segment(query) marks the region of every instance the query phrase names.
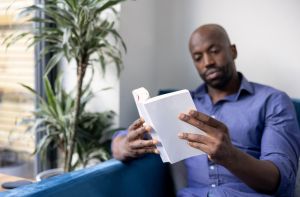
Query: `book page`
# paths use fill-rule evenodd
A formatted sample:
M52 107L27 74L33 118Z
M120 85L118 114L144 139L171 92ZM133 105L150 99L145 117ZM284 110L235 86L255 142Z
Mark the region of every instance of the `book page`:
M138 110L139 116L143 118L145 121L145 123L153 128L153 127L153 124L146 110L145 111L144 102L146 102L149 98L150 96L148 91L144 88L142 87L132 91L133 96ZM160 142L157 146L156 144L156 146L160 153L161 158L163 162L169 162L169 159L167 154L164 148ZM159 136L154 129L152 129L152 131L150 133L152 139L155 139L161 142L161 140Z
M185 132L201 134L206 135L203 131L193 126L178 119L179 114L183 112L187 113L191 109L196 109L194 103L188 90L179 91L148 99L144 103L144 107L147 112L148 116L151 120L152 126L159 136L161 141L162 145L167 153L170 163L174 163L193 156L204 154L203 152L197 149L190 147L185 140L178 138L178 132Z

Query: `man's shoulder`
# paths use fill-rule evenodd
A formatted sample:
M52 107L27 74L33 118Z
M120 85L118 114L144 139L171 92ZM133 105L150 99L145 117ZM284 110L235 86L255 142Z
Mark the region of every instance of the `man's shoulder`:
M276 88L272 86L268 85L259 82L255 82L248 80L242 73L238 73L241 78L241 84L240 91L242 90L246 90L249 94L254 96L257 97L257 96L259 97L263 96L265 98L276 95L283 95L287 96L287 94L283 91Z
M272 86L259 83L255 82L249 82L253 88L254 90L254 96L261 99L266 100L271 100L280 102L285 101L285 102L290 100L290 98L287 93Z
M276 88L272 86L263 84L261 83L253 82L249 82L253 88L255 93L257 94L260 93L267 95L282 95L282 94L286 95L287 94L283 91Z

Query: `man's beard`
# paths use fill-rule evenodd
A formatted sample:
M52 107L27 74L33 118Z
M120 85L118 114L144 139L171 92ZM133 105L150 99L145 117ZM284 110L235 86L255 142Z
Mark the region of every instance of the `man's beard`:
M226 67L219 68L214 66L206 70L204 73L200 74L200 76L207 85L213 88L218 89L222 89L227 86L233 75L233 74L232 70L230 70L227 68L231 65L227 65ZM208 76L215 72L221 73L220 76L215 79L208 79Z

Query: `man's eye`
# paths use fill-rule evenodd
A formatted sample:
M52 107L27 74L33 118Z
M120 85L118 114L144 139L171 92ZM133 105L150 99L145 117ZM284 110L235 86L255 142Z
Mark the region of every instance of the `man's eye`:
M212 49L210 52L214 54L220 53L219 52L219 50L217 49Z
M195 56L194 54L194 61L196 61L196 62L201 60L202 56L200 54L196 54Z

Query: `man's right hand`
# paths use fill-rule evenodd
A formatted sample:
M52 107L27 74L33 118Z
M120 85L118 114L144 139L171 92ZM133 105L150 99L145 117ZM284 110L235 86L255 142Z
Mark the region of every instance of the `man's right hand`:
M155 146L158 142L157 140L153 139L145 139L145 134L151 131L151 127L142 125L144 124L144 120L142 119L138 119L130 125L128 129L128 132L126 136L118 136L113 140L112 145L112 150L114 158L125 161L134 158L136 158L147 153L154 153L158 154L159 152Z

